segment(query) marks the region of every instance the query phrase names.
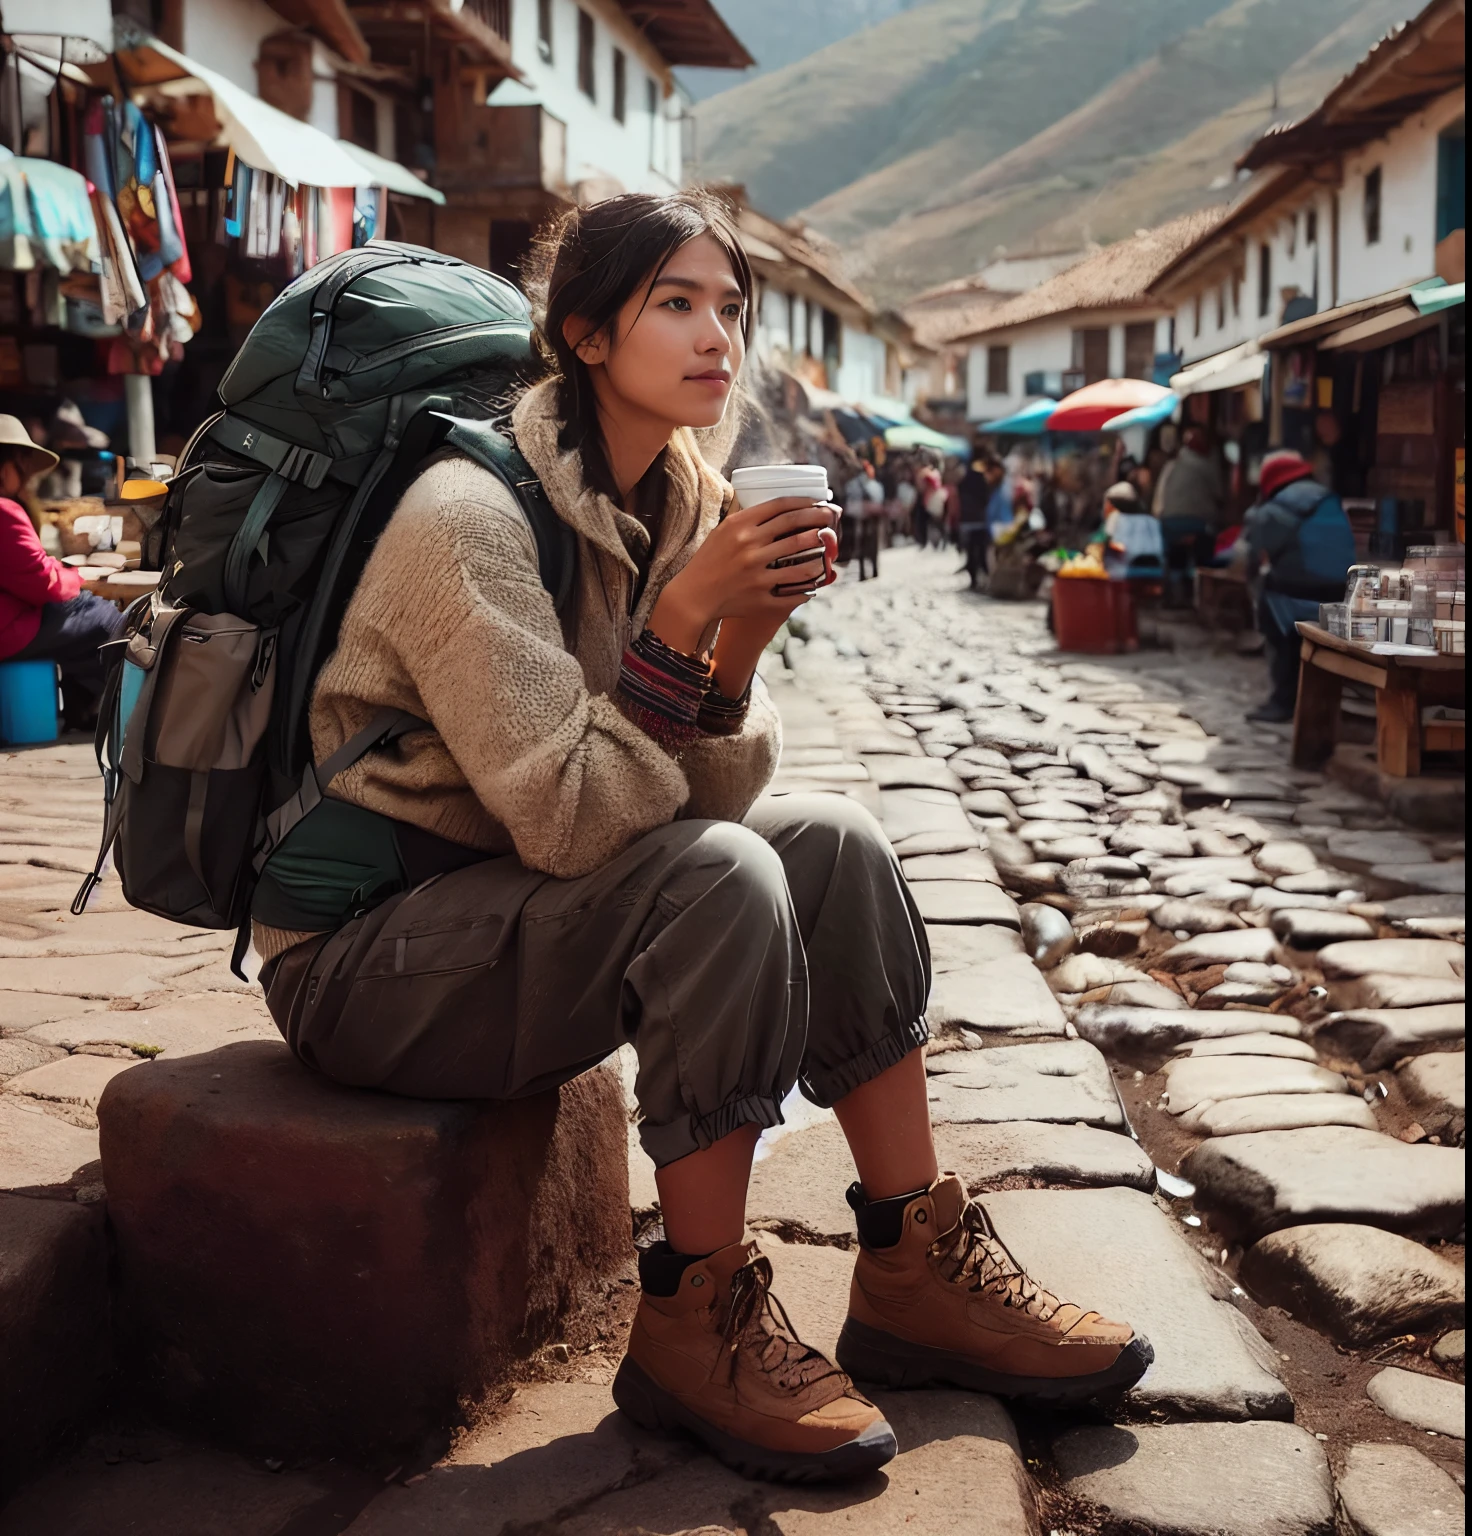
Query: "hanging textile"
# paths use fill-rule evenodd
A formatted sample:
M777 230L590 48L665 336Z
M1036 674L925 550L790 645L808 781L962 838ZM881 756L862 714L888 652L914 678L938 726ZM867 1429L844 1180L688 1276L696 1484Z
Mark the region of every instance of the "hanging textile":
M92 272L100 257L98 232L85 178L69 168L44 160L17 156L0 147L0 268L27 272L40 262L65 275L74 271Z
M155 126L156 146L159 162L159 175L167 201L166 209L177 245L177 252L167 264L175 277L183 284L192 281L192 268L184 233L184 225L175 180L164 137ZM166 208L161 198L161 212Z

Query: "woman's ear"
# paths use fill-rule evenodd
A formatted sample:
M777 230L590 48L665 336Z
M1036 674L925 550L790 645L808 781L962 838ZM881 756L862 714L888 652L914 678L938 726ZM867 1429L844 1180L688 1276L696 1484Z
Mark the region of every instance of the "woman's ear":
M563 323L563 339L586 367L598 366L606 361L608 353L607 328L592 330L584 318L570 314Z

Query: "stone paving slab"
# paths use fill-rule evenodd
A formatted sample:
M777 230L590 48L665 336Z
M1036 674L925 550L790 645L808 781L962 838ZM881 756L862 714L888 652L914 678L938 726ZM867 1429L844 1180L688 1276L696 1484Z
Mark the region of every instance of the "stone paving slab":
M1011 926L926 924L935 972L926 1014L933 1032L965 1027L984 1036L1017 1039L1062 1037L1066 1027L1063 1012L1042 976L1022 951L1020 936Z
M1313 1046L1300 1039L1260 1032L1232 1037L1191 1041L1177 1047L1177 1054L1194 1058L1245 1055L1272 1057L1312 1062L1318 1058Z
M989 854L979 849L972 849L964 852L907 856L902 861L902 869L908 881L937 880L971 880L1001 885L1000 877Z
M1021 926L1016 904L1000 887L981 880L947 879L909 879L910 890L925 923L998 924L1012 928Z
M1404 1009L1360 1009L1331 1013L1315 1032L1315 1041L1334 1053L1356 1060L1372 1070L1387 1066L1403 1055L1411 1054L1431 1045L1463 1039L1465 1032L1465 1009L1456 1003Z
M644 1434L613 1411L606 1386L524 1387L507 1414L463 1439L449 1460L412 1488L385 1491L347 1530L343 1536L487 1536L486 1512L495 1512L490 1536L547 1530L570 1536L710 1536L730 1535L809 1536L841 1524L879 1536L961 1536L974 1530L977 1509L987 1509L988 1529L1002 1536L1034 1536L1036 1526L1031 1493L1012 1424L996 1400L959 1391L877 1395L877 1399L896 1431L901 1453L882 1476L847 1488L787 1488L742 1480L682 1440Z
M1350 1447L1336 1484L1337 1500L1350 1536L1458 1536L1464 1527L1464 1494L1447 1472L1412 1447L1395 1444L1357 1444Z
M1141 1008L1102 1003L1082 1006L1073 1021L1078 1034L1123 1061L1152 1070L1182 1045L1195 1040L1222 1039L1265 1032L1297 1039L1302 1027L1291 1015L1241 1010L1201 1010Z
M280 1039L258 989L246 996L212 992L173 996L155 1007L123 1011L107 1010L44 1023L28 1031L27 1037L73 1050L96 1045L114 1045L126 1048L142 1047L149 1053L171 1058L209 1050L240 1039Z
M1238 1272L1243 1285L1264 1305L1278 1305L1338 1341L1353 1346L1369 1345L1400 1334L1435 1331L1463 1320L1465 1305L1465 1269L1410 1239L1369 1226L1349 1223L1323 1223L1290 1227L1263 1238L1245 1253Z
M95 1114L97 1104L108 1083L122 1072L146 1065L141 1059L129 1060L90 1054L78 1054L66 1056L7 1079L3 1091Z
M1181 1173L1197 1185L1197 1206L1212 1211L1227 1230L1258 1236L1285 1227L1332 1220L1366 1223L1415 1237L1453 1237L1463 1229L1465 1202L1464 1156L1457 1149L1407 1144L1379 1133L1350 1127L1327 1126L1218 1137L1197 1147L1183 1161Z
M0 1095L0 1192L71 1199L80 1187L87 1186L90 1193L100 1190L98 1133L95 1128L84 1128L47 1111L39 1102L17 1095Z
M1370 1379L1366 1388L1367 1395L1376 1406L1392 1417L1424 1430L1461 1440L1465 1440L1465 1387L1440 1377L1389 1366Z
M0 958L0 991L32 992L87 999L105 1000L141 997L167 988L173 978L200 968L202 956L163 957L116 953L71 958L62 966L49 959L20 959Z
M1122 1129L1124 1118L1106 1061L1096 1047L1079 1039L995 1047L933 1056L926 1063L932 1119L944 1123L995 1123L1023 1119L1050 1123L1083 1124L1113 1130Z
M1183 1129L1213 1137L1328 1125L1352 1126L1371 1131L1378 1130L1378 1123L1369 1105L1359 1096L1342 1093L1309 1092L1286 1094L1268 1094L1207 1102L1181 1115Z
M1333 979L1328 982L1328 1001L1334 1011L1368 1009L1417 1009L1448 1004L1464 1005L1465 1001L1465 979L1458 977L1371 973L1367 975L1343 980Z
M1225 1100L1275 1095L1324 1094L1344 1095L1348 1086L1343 1076L1309 1062L1244 1056L1208 1058L1177 1057L1164 1066L1168 1089L1161 1102L1175 1115L1183 1115L1197 1107Z
M1002 1239L1032 1276L1064 1298L1130 1324L1152 1340L1156 1361L1127 1399L1139 1410L1159 1410L1185 1417L1219 1419L1288 1418L1292 1410L1288 1391L1277 1378L1276 1357L1230 1300L1230 1282L1203 1262L1170 1219L1145 1194L1128 1189L997 1191L985 1201Z
M1318 962L1326 978L1351 980L1371 975L1392 975L1435 978L1462 978L1465 967L1465 950L1462 945L1449 941L1419 938L1395 938L1344 942L1328 945L1319 952Z
M1243 1423L1087 1427L1070 1431L1053 1442L1053 1452L1067 1490L1106 1511L1113 1521L1130 1528L1177 1536L1332 1536L1334 1528L1333 1484L1323 1446L1306 1430L1294 1424L1260 1421Z

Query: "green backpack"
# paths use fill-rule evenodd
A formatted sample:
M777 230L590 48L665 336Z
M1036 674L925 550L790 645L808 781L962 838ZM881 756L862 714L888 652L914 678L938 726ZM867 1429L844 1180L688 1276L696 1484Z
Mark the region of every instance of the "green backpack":
M145 539L145 566L163 572L158 592L134 605L114 653L96 739L107 809L101 850L71 909L80 915L112 852L128 902L190 926L239 929L234 968L244 954L252 915L276 927L327 928L426 875L482 856L400 823L322 796L335 774L426 723L400 711L386 710L324 764L313 763L308 718L312 689L369 555L406 486L431 456L454 452L483 465L511 487L535 541L542 580L560 614L572 593L577 546L504 426L504 399L533 363L532 324L528 303L514 287L482 269L418 246L377 242L326 260L287 288L257 321L219 388L225 409L202 425L182 455L158 521Z

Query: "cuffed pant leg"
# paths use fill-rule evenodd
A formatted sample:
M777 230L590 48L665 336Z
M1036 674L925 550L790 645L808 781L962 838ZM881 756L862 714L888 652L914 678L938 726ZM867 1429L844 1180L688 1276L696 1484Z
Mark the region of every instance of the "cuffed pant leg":
M806 1097L827 1108L904 1057L929 1038L924 1013L931 982L930 956L923 923L888 840L872 815L848 797L820 794L765 798L754 807L745 823L769 842L781 860L806 955L808 976L808 1029L799 1082Z
M639 1061L635 1090L643 1115L640 1140L658 1168L708 1146L746 1124L768 1127L781 1123L780 1105L797 1078L805 1040L808 979L802 943L781 860L761 836L734 822L677 823L657 836L692 836L666 870L654 905L660 929L628 965L624 981L626 1008Z

